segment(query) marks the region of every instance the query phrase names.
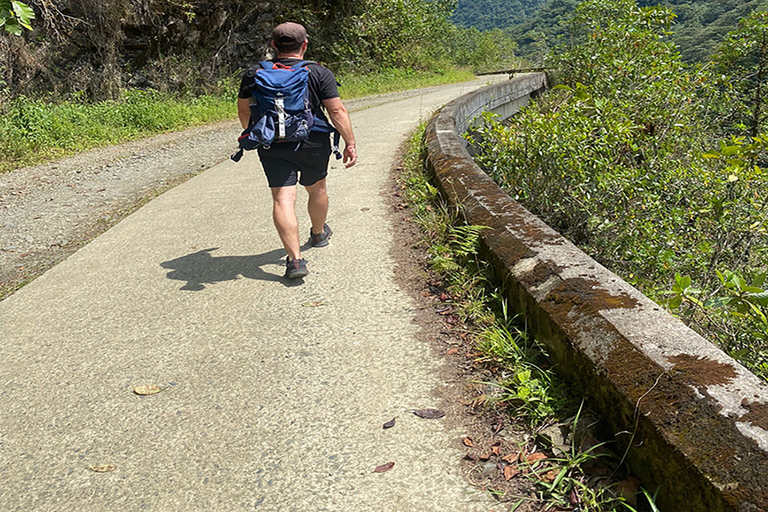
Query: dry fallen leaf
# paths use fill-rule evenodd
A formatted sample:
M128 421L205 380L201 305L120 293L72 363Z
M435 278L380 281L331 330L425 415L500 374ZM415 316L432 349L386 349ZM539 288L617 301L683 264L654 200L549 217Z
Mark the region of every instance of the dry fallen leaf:
M470 447L474 447L473 440L469 437L464 437L462 440L462 442L465 446Z
M518 453L514 453L503 457L501 459L509 463L514 463L518 461L519 454Z
M93 466L89 467L89 469L95 472L102 473L111 472L117 469L116 465L109 464L107 465L101 465Z
M374 473L381 473L386 472L390 470L394 467L395 463L393 462L388 462L388 463L378 466L374 469Z
M453 347L446 351L446 355L453 355L457 353L458 351L459 350L455 347Z
M528 455L526 459L528 463L532 464L536 462L544 460L548 458L546 454L540 452L536 452L529 455Z
M497 442L492 445L491 450L494 455L500 455L501 442Z
M164 389L160 387L152 385L142 385L134 388L134 393L138 395L152 395L160 392Z
M387 429L391 428L395 426L395 422L396 418L393 418L393 419L383 424L383 429Z
M559 473L559 469L553 469L551 470L550 470L545 474L539 477L540 480L549 483L555 482L554 481Z
M437 419L441 418L445 416L445 412L437 409L422 409L413 411L414 414L421 418L428 419Z
M516 468L511 465L508 465L503 468L503 473L504 479L508 481L509 480L518 474L519 474L519 470L516 469Z

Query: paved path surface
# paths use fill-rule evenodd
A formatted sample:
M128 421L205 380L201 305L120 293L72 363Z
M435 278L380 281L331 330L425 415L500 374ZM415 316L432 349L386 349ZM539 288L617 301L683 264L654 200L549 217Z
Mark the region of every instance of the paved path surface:
M389 254L393 242L383 194L396 149L410 130L440 105L478 85L464 84L353 113L361 156L360 165L347 171L335 163L329 181L333 235L330 247L305 251L311 273L302 283L288 283L281 277L283 252L271 223L269 193L255 155L248 154L240 164L225 162L157 198L32 283L0 303L0 510L5 511L247 511L493 511L489 497L467 485L459 469L459 432L448 429L444 420L419 420L408 410L439 406L439 361L418 335L411 299L394 282L395 265ZM165 388L155 396L139 397L131 390L146 383ZM376 465L395 461L392 471L374 475ZM94 473L89 466L116 464L113 472ZM302 204L299 210L303 234L310 226ZM396 428L382 431L381 424L398 415Z

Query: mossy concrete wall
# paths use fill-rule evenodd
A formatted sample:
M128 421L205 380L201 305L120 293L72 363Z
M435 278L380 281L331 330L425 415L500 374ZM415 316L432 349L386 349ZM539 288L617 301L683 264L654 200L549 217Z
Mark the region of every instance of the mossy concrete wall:
M510 305L518 312L525 314L532 335L546 344L557 367L579 389L590 395L592 406L599 410L606 434L617 441L620 453L627 449L627 461L648 489L659 489L658 504L664 512L736 511L741 512L768 512L768 385L607 269L600 265L504 193L470 158L461 134L485 104L498 110L500 98L511 104L544 89L546 81L544 74L530 74L471 93L448 104L431 121L427 130L428 163L448 200L463 207L468 223L493 228L483 231L484 246L508 282Z

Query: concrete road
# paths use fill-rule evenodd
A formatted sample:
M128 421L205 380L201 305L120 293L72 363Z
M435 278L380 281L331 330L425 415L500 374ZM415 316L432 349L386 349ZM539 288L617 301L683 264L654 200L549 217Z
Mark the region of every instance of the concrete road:
M444 420L420 420L407 411L440 405L435 391L446 384L437 376L441 362L418 335L411 300L395 283L385 185L397 148L407 133L443 103L478 86L480 82L446 87L353 114L361 161L350 170L334 162L330 177L332 241L329 247L305 251L311 273L303 282L289 283L282 278L284 254L272 224L270 194L254 153L239 163L225 162L157 198L29 285L0 303L0 511L403 511L487 511L495 508L490 498L467 484L459 468L458 432L447 428ZM139 385L160 385L162 392L141 398L132 392ZM300 219L303 236L310 228L301 193ZM374 467L392 461L396 465L388 473L374 474ZM115 470L98 474L89 467L114 464ZM396 427L383 431L382 424L397 415Z

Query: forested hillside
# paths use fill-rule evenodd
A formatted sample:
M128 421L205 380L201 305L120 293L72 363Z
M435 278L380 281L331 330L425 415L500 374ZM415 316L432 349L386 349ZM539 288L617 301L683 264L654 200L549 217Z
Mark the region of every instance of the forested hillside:
M540 60L547 49L553 46L567 34L567 21L580 1L576 0L461 0L453 16L454 20L463 26L473 26L481 29L502 28L518 42L520 55ZM679 46L684 61L705 61L728 32L736 28L739 20L755 10L768 9L768 0L640 0L639 6L662 6L671 8L677 17L672 27L674 42Z
M704 61L709 57L717 45L722 42L726 34L736 28L740 19L745 17L755 10L763 10L768 9L768 0L702 0L698 1L684 0L645 0L637 3L644 6L651 5L660 5L671 8L677 16L673 29L674 33L673 39L680 49L684 60L689 61Z
M457 25L467 28L471 27L483 30L487 30L495 28L504 28L522 23L532 17L546 0L460 0L452 18Z

